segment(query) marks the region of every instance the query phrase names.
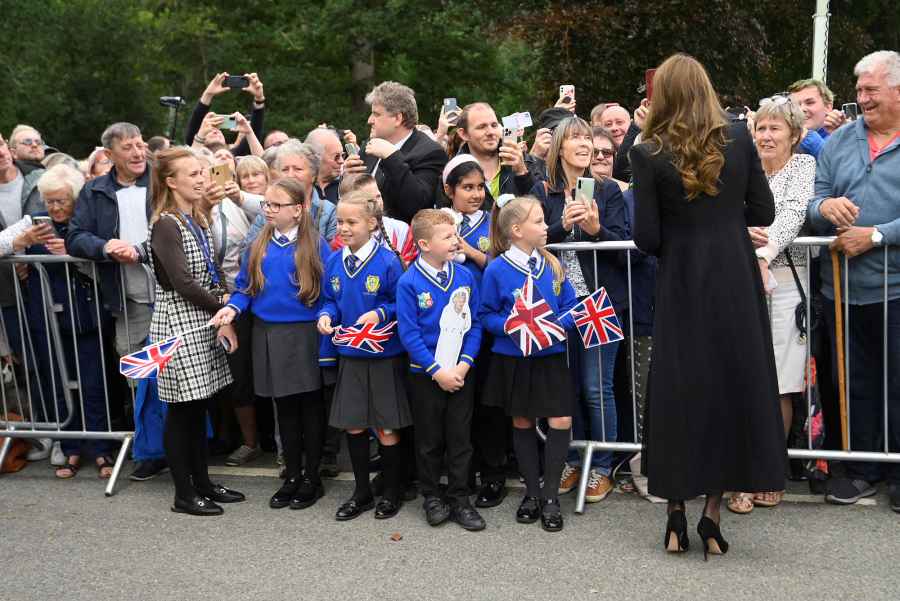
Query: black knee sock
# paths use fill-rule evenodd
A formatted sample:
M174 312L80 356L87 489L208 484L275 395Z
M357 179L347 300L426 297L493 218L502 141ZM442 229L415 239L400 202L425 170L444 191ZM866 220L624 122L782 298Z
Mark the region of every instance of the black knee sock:
M399 501L401 488L405 470L404 460L405 448L399 444L388 446L383 444L381 448L384 482L384 492L383 497L395 503Z
M199 491L212 489L212 484L209 477L208 468L207 410L209 403L205 400L191 401L192 406L191 422L192 426L191 443L191 473L195 490Z
M319 472L326 430L326 422L324 408L324 403L320 390L302 394L299 403L300 408L305 459L304 475L314 483L320 483Z
M539 462L537 436L533 428L513 428L513 443L519 469L526 482L526 496L540 496L539 471Z
M359 500L368 500L372 498L372 494L369 482L369 439L367 430L357 434L347 433L348 450L349 452L355 480L355 490L352 497Z
M191 430L190 413L188 403L171 403L167 409L163 439L166 457L175 487L176 497L187 500L191 498L196 494L191 479Z
M568 429L557 429L550 427L548 433L544 453L544 484L542 498L546 500L558 500L558 492L560 480L569 445L570 437Z
M301 457L302 453L300 423L300 395L292 395L275 399L276 404L280 438L281 438L286 469L286 478L292 478L300 476L301 470Z

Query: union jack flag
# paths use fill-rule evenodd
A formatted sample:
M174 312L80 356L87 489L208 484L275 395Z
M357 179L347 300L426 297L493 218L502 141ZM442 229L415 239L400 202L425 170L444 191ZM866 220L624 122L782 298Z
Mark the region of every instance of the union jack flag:
M349 327L338 326L333 336L333 344L340 346L347 346L373 353L381 353L385 350L381 343L385 342L393 336L392 330L396 324L396 320L383 324L368 323Z
M556 341L564 341L566 337L564 328L558 324L553 315L553 310L541 294L530 275L529 275L516 298L511 312L504 326L504 330L518 345L524 356L528 356L536 352L552 346Z
M182 342L181 336L175 336L157 343L149 345L138 351L125 356L121 357L119 368L122 375L128 378L137 379L144 379L158 376L172 358Z
M586 349L624 339L624 333L605 288L601 287L570 310Z

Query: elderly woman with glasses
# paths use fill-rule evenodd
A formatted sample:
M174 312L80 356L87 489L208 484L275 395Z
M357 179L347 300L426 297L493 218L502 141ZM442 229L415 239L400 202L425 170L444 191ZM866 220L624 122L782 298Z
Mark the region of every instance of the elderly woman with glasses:
M596 126L592 126L593 146L593 155L590 167L591 174L600 182L609 180L616 184L623 193L629 188L629 183L613 178L613 165L620 144L616 143L614 135L607 128Z
M807 276L806 253L802 249L788 248L803 228L808 204L813 197L816 166L816 159L807 154L798 154L798 147L804 135L804 113L785 95L777 95L762 100L753 120L752 133L775 203L775 221L767 228L753 227L749 228L758 261L764 288L769 296L769 309L783 423L785 435L789 433L793 419L793 398L804 390L807 344L796 324L795 310L805 294L797 286L806 287ZM780 504L784 491L753 493L733 493L727 508L736 513L749 513L755 506L772 507Z

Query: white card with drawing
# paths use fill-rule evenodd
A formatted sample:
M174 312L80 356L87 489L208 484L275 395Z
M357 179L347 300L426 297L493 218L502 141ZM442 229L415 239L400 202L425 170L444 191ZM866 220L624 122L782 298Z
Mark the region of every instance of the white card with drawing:
M435 360L441 367L452 368L457 365L462 347L464 337L471 327L472 323L472 317L469 305L469 289L462 287L452 291L451 300L444 308L440 318L440 333L436 347Z

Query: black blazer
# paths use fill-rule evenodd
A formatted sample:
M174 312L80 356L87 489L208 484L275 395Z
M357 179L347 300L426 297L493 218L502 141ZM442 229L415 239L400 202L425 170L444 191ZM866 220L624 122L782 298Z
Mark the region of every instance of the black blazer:
M364 161L368 173L373 173L383 198L386 215L409 223L419 210L434 207L443 169L448 161L448 156L441 146L425 134L414 129L410 137L399 150L384 160L371 156L367 156L362 149L359 157Z

